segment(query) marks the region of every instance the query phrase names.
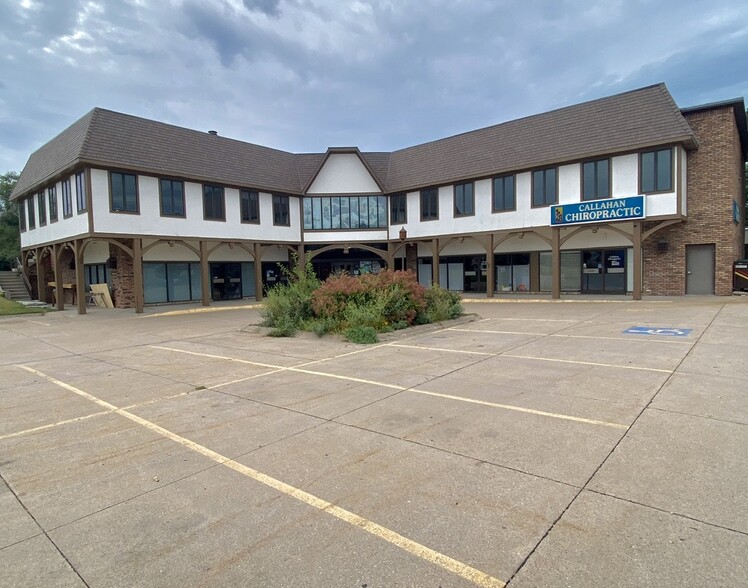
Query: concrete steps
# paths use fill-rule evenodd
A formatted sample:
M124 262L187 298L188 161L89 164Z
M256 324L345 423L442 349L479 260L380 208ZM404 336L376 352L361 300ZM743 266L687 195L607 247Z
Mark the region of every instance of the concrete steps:
M20 272L8 271L0 271L0 288L6 293L6 297L12 300L19 301L30 301L31 299L28 291L24 283L23 278Z

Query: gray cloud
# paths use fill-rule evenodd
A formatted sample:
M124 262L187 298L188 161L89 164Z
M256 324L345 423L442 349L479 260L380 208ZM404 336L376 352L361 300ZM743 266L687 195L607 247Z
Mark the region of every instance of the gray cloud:
M31 2L31 8L10 4L0 25L0 170L21 168L28 154L96 105L199 129L216 128L224 135L295 151L321 151L330 145L358 145L363 149L392 149L664 80L682 106L747 94L748 6L737 0L697 1L686 11L674 0L594 3L570 0L523 3L489 0L426 0L414 3L391 0L173 0L161 2L82 0L75 2Z

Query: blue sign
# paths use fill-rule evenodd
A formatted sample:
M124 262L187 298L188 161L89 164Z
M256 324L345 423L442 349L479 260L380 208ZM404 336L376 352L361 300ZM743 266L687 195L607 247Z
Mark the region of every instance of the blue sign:
M692 331L692 329L684 328L674 328L652 327L634 326L622 332L626 334L654 335L659 336L688 336Z
M556 205L550 207L551 221L551 226L567 225L600 222L622 221L636 219L641 219L645 217L645 198L642 194L641 195L622 198L610 198L570 204Z

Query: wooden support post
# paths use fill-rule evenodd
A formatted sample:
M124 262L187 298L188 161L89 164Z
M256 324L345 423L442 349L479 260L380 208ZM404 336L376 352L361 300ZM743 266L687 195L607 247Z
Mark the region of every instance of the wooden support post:
M554 227L552 230L551 240L552 250L552 299L560 299L561 295L561 260L560 256L561 252L560 237L560 228Z
M78 240L73 243L74 258L76 277L76 294L78 313L80 315L86 314L86 301L84 264L83 249L84 240Z
M144 296L143 277L142 254L142 241L139 237L133 240L133 284L135 303L135 312L139 314L143 313L144 309Z
M632 239L633 243L633 300L642 300L642 283L643 267L642 244L642 222L634 222L633 233Z
M487 272L487 297L490 298L494 297L495 289L495 268L494 245L494 235L490 234L488 242L489 246L486 254Z
M59 258L61 249L60 245L54 244L52 247L52 258L55 286L55 291L56 309L59 311L64 310L64 291L62 281L62 275Z
M43 261L41 257L41 253L43 252L43 249L37 248L35 253L37 273L37 296L38 300L42 302L46 302L46 292L44 280L44 273Z
M434 238L431 243L432 253L432 284L440 285L439 274L439 242L438 238Z
M306 261L305 246L302 242L297 248L298 263L303 269L305 272Z
M263 291L262 268L262 245L259 243L255 243L254 246L255 281L256 285L255 286L256 292L255 297L258 302L263 299Z
M390 242L387 243L386 264L386 269L391 270L389 271L394 271L395 253L396 243Z
M202 306L210 306L211 302L211 283L208 259L207 242L205 241L199 241L201 281L201 291L202 295L201 298Z

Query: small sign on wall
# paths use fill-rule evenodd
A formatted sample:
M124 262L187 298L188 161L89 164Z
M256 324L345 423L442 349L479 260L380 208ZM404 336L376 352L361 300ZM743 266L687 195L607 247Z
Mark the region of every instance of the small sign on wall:
M733 222L736 224L740 224L740 207L737 201L733 200Z

